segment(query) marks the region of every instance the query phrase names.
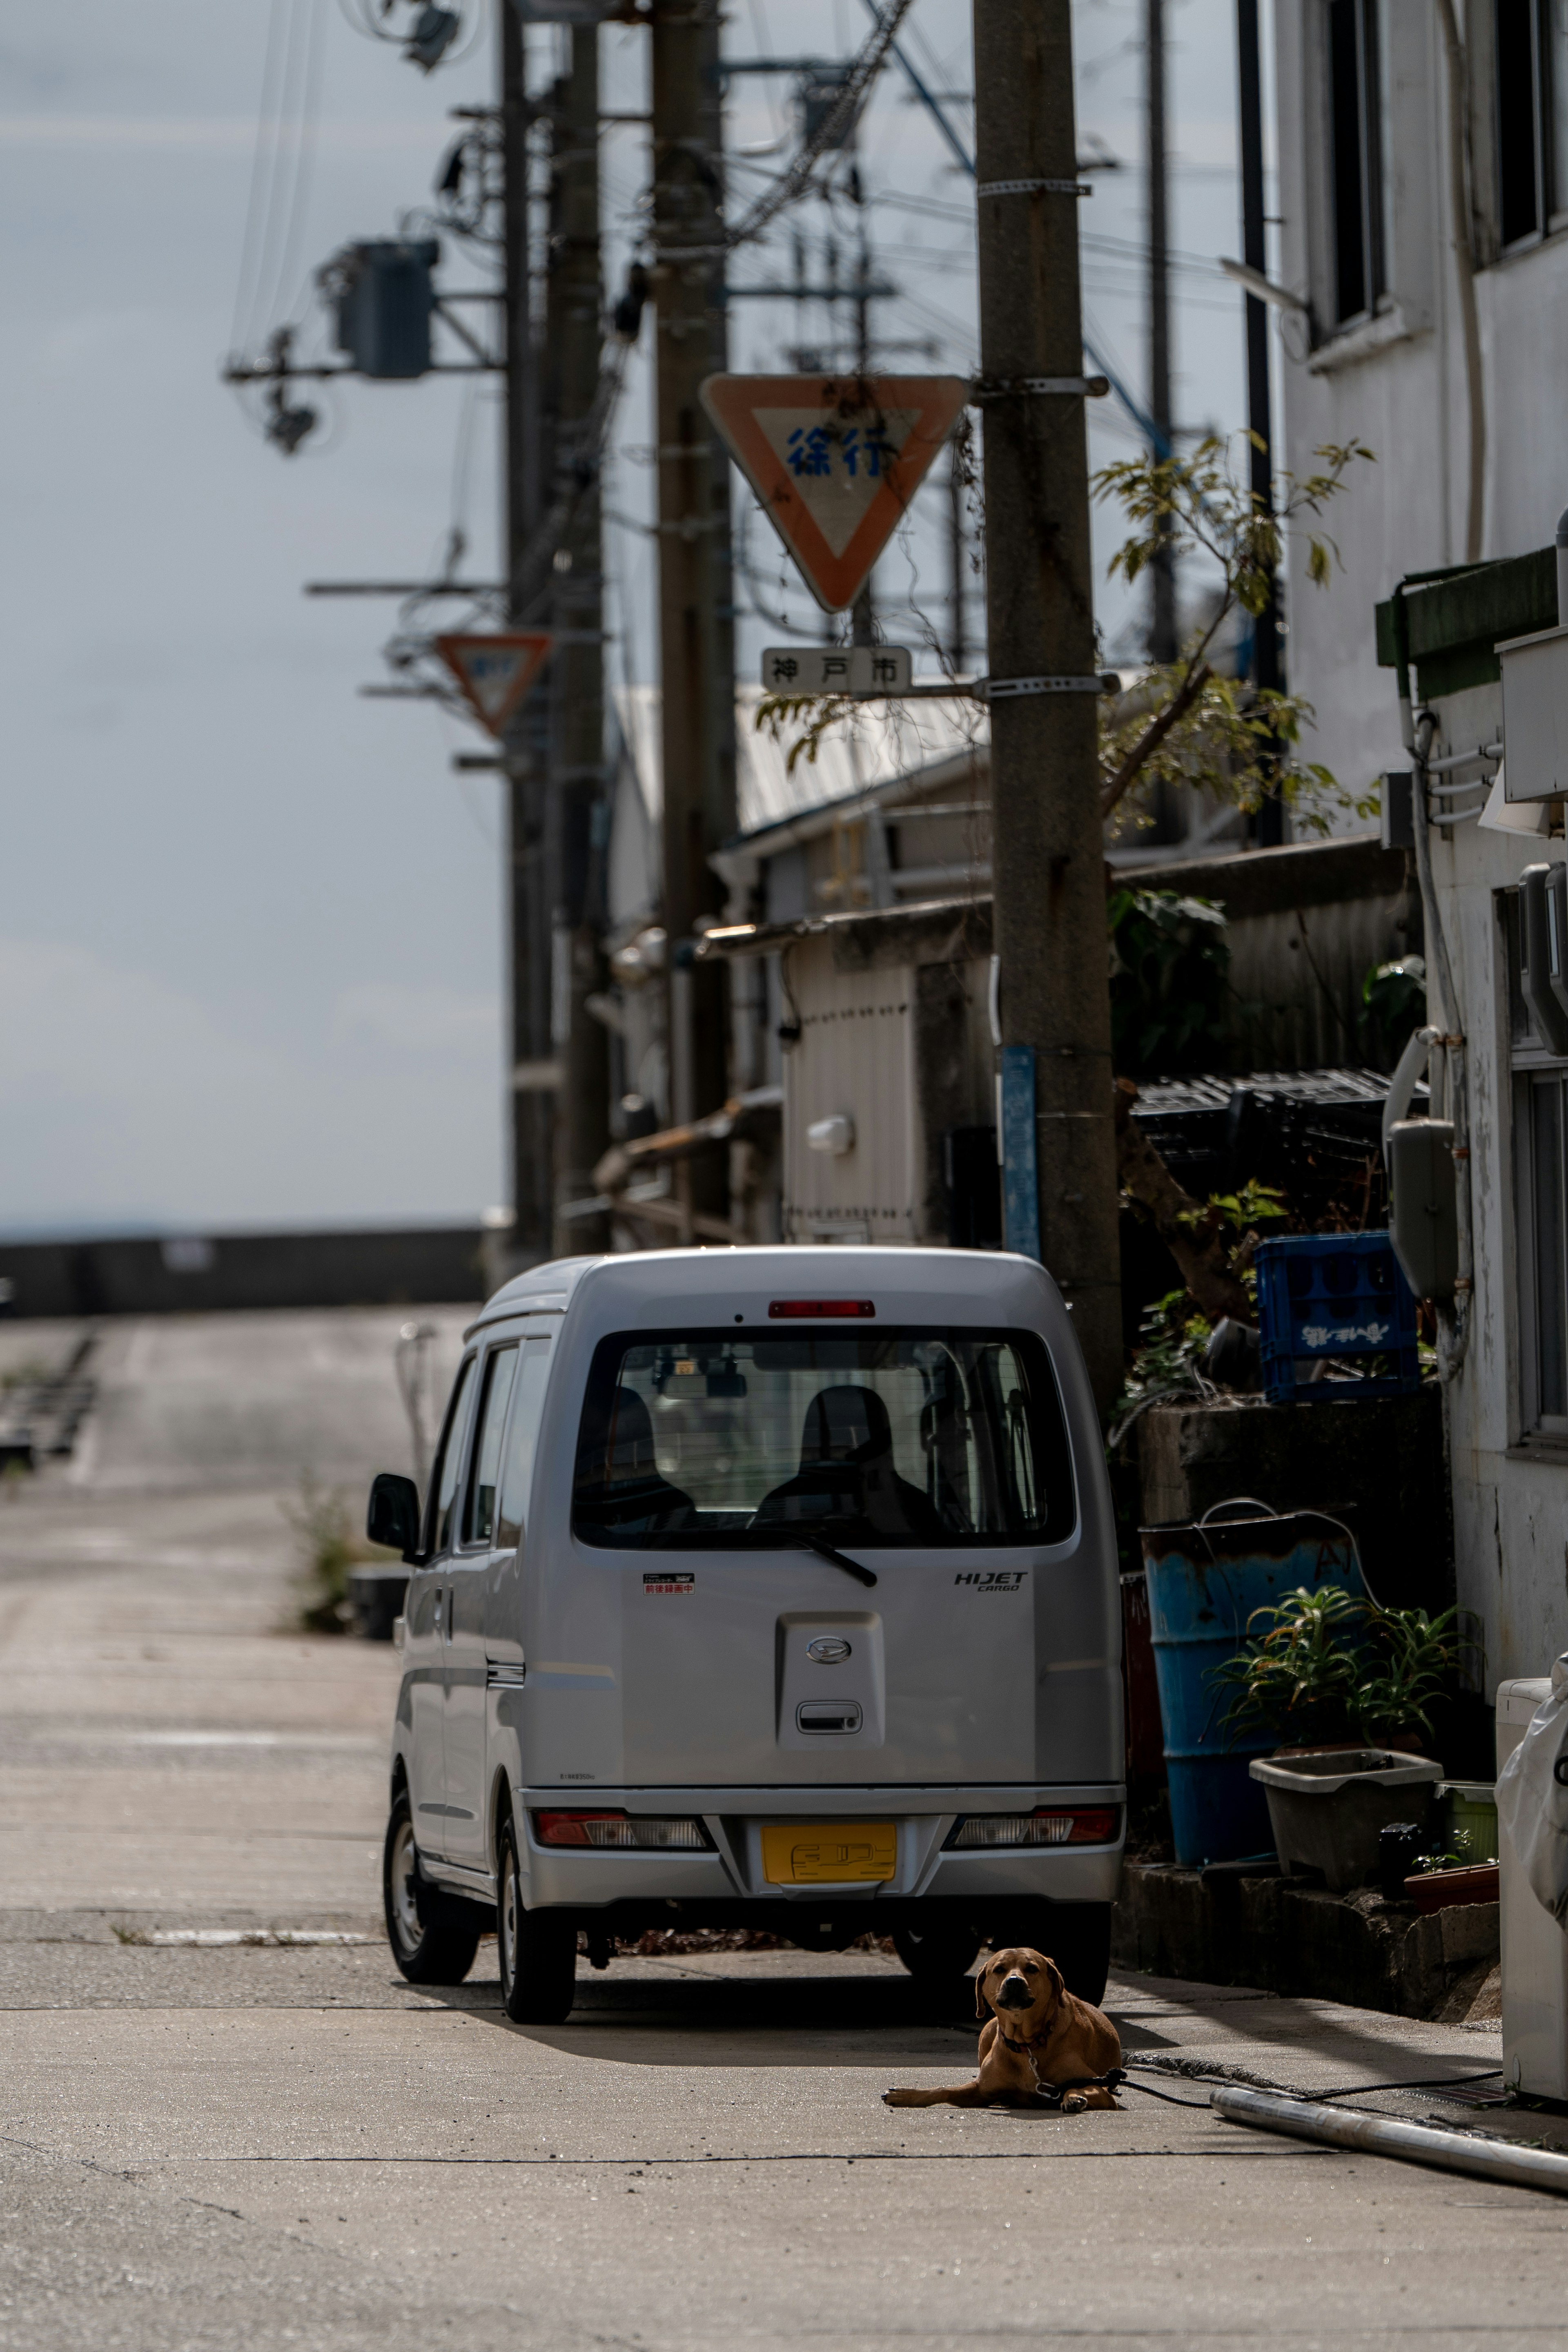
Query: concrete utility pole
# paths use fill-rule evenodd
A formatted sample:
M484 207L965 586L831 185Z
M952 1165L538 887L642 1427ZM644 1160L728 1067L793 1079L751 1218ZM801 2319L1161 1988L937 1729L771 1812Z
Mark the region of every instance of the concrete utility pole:
M561 1220L560 1207L592 1194L591 1171L608 1146L609 1036L587 1009L587 998L607 985L601 941L603 845L598 823L605 800L602 625L603 595L601 502L596 481L579 505L565 543L555 561L552 625L559 638L550 673L551 742L549 839L555 955L554 1044L563 1069L556 1102L554 1253L559 1255L609 1248L609 1217ZM556 89L546 352L559 464L571 464L594 402L599 378L603 321L599 204L599 31L592 24L570 28L570 68Z
M549 1255L553 1217L554 1052L551 1034L551 899L546 836L548 722L548 685L524 706L504 745L507 782L507 905L509 980L510 1139L514 1250L526 1264ZM515 0L497 0L504 185L505 377L504 486L509 617L515 626L528 621L522 560L541 519L544 467L531 292L529 138L533 113L528 92L524 30Z
M969 655L967 625L968 558L965 510L965 484L956 443L950 443L946 480L951 581L949 602L948 656L955 675L965 676Z
M1264 186L1262 101L1258 0L1237 0L1243 260L1251 268L1268 276ZM1249 452L1249 486L1254 499L1263 509L1272 505L1271 409L1267 305L1249 292L1245 299L1249 427L1254 438ZM1254 624L1252 678L1258 688L1279 689L1284 685L1277 581L1271 583L1268 604ZM1281 845L1284 839L1283 807L1276 793L1265 800L1258 812L1257 835L1259 846Z
M734 676L727 459L713 439L697 395L703 379L726 366L718 21L717 0L660 0L652 25L653 195L660 632L663 772L663 916L667 940L671 1116L678 1121L719 1108L727 1094L727 1026L719 968L690 965L690 947L698 918L720 912L724 889L707 860L736 826ZM717 1153L677 1165L680 1201L711 1217L727 1215L727 1173Z
M1150 418L1165 446L1155 454L1167 455L1173 448L1171 377L1168 232L1168 164L1166 146L1166 66L1165 0L1145 0L1149 396ZM1150 656L1156 663L1173 662L1179 649L1174 559L1167 539L1151 567Z
M1034 1247L1069 1301L1103 1411L1120 1386L1122 1353L1103 843L1098 802L1096 671L1083 396L1030 383L1082 378L1071 0L974 0L980 330L985 404L984 467L992 752L996 946L998 955L1009 1244ZM1038 1192L1028 1209L1031 1163Z

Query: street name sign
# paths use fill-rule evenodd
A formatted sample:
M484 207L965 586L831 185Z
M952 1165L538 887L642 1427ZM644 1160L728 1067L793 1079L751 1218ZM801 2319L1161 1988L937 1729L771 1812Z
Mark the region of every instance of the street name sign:
M770 694L800 696L837 693L861 698L897 695L907 691L912 683L913 657L910 648L887 646L841 647L794 646L764 649L761 666L761 684Z
M700 386L704 406L819 604L831 613L852 606L970 395L967 382L954 376L715 376Z
M541 631L476 634L444 634L434 638L435 650L452 673L476 719L491 735L500 739L553 648L553 636Z

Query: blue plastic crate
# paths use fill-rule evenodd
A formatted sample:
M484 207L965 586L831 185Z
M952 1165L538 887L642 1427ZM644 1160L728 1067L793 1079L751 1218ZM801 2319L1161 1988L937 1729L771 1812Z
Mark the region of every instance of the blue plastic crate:
M1362 1234L1294 1236L1263 1241L1256 1255L1258 1302L1264 1389L1271 1403L1364 1401L1414 1391L1421 1383L1416 1345L1416 1304L1384 1231ZM1357 1380L1330 1375L1316 1381L1302 1378L1302 1367L1314 1360L1385 1357L1395 1369Z

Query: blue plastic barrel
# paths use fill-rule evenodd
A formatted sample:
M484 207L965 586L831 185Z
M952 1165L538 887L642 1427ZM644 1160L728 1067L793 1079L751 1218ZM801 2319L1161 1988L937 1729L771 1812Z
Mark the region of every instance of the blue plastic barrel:
M1211 1670L1241 1650L1250 1615L1297 1589L1335 1584L1361 1598L1365 1592L1353 1540L1336 1522L1306 1511L1279 1516L1251 1497L1218 1505L1197 1523L1141 1528L1176 1862L1189 1867L1272 1852L1273 1844L1264 1790L1249 1777L1248 1760L1278 1746L1273 1731L1230 1734L1223 1719L1235 1694L1208 1681Z

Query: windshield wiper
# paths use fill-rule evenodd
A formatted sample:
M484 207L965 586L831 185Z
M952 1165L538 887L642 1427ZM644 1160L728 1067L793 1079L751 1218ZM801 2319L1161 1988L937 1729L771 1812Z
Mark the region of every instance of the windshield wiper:
M875 1574L834 1548L822 1538L804 1531L768 1529L765 1545L777 1544L808 1549L851 1575L867 1587L874 1587L878 1580Z

